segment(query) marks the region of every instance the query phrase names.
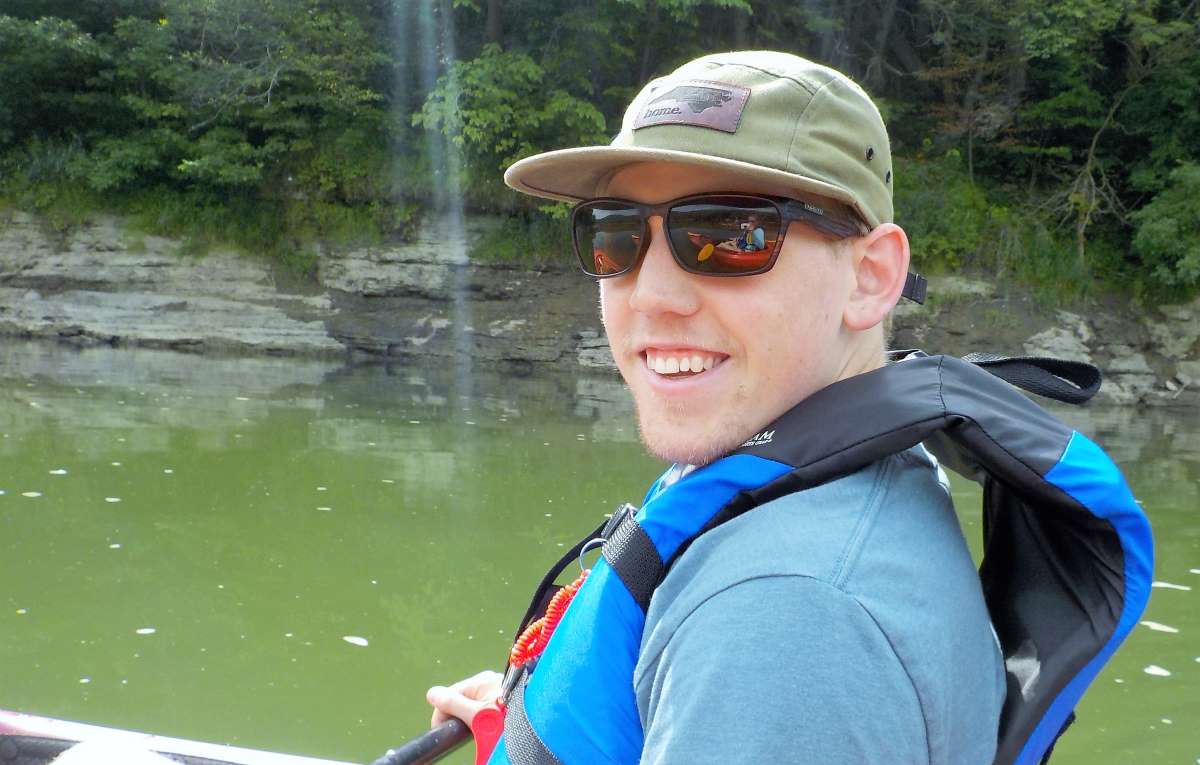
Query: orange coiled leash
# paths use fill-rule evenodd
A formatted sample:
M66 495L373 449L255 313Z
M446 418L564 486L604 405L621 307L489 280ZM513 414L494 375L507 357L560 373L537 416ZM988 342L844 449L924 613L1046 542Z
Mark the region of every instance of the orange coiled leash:
M520 669L540 656L571 602L588 576L590 569L585 569L575 581L559 589L551 599L543 616L528 625L514 644L510 654L508 676L518 678ZM477 712L470 727L476 743L476 765L485 765L502 733L505 709L503 695L496 703Z
M558 590L548 604L545 615L528 625L514 644L510 654L509 664L514 670L539 657L544 650L551 636L561 620L568 606L588 576L590 569L584 569L576 580Z

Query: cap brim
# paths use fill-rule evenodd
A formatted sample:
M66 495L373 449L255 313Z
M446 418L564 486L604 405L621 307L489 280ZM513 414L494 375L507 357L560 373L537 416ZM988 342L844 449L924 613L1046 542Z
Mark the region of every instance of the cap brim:
M637 163L656 162L711 169L725 174L729 187L711 191L766 191L785 195L789 192L807 193L840 201L855 209L872 227L879 224L861 209L851 194L840 188L818 180L755 164L708 155L672 150L631 147L595 146L550 151L518 161L507 169L504 176L505 183L513 189L533 196L561 201L574 202L608 195L609 181L619 169Z

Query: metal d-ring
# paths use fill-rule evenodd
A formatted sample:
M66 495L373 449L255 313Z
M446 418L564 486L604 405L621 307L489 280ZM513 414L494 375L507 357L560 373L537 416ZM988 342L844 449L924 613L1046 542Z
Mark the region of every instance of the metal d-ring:
M607 541L604 537L597 537L585 543L583 547L581 548L578 561L582 572L588 570L584 565L584 556L592 549L596 547L601 546Z

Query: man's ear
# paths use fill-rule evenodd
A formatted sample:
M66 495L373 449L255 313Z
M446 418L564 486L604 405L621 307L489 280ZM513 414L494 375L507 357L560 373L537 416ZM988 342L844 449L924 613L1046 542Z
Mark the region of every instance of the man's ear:
M851 243L852 264L854 275L854 285L844 309L843 322L849 330L864 331L881 322L893 308L900 298L907 276L910 257L909 244L904 230L893 223L884 223Z

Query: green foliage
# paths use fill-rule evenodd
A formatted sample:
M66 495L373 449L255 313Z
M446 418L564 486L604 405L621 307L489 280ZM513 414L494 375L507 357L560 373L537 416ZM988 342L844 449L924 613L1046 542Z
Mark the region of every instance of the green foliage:
M1194 245L1200 137L1200 5L1192 0L917 0L905 3L782 3L770 0L223 0L8 0L0 27L0 198L41 212L53 229L63 232L100 207L134 213L144 229L185 235L196 252L217 244L273 254L301 271L311 267L315 247L406 236L423 211L458 187L474 211L512 213L512 221L475 251L483 259L553 257L569 251L559 209L514 194L501 184L502 170L516 160L548 149L608 142L630 98L646 80L702 53L740 48L779 48L826 62L856 77L881 104L893 135L899 219L911 236L917 266L932 271L984 268L1033 285L1040 294L1081 295L1101 285L1186 294L1200 290Z
M1149 203L1133 214L1137 229L1132 242L1133 249L1148 269L1147 278L1152 289L1186 293L1200 287L1200 164L1189 163L1179 167L1170 173L1168 186L1157 194Z
M90 35L83 32L71 21L49 17L30 22L0 14L0 98L0 149L35 138L47 138L69 135L72 128L88 122L88 115L81 99L81 86L105 63L106 52Z
M735 9L751 13L752 9L749 0L618 0L623 4L633 6L643 11L648 7L656 4L676 22L683 22L694 17L697 11L704 6L710 6L725 9Z
M503 51L497 46L489 44L478 58L453 64L430 94L421 111L414 116L414 124L442 132L462 150L467 162L470 186L494 190L504 169L517 160L548 149L602 142L606 138L604 117L594 105L563 90L547 86L547 75L533 59L524 54Z
M166 129L150 129L134 132L123 137L106 136L95 141L92 150L85 156L80 156L69 170L70 174L82 179L95 191L100 192L144 186L148 180L161 176L181 147L182 141L178 135Z
M211 187L232 187L243 186L252 187L262 180L263 154L269 154L277 144L267 144L261 148L251 144L244 133L231 127L220 126L207 131L188 148L195 158L183 158L176 168L183 177Z
M1097 239L1094 249L1104 251L1105 258L1096 258L1096 264L1088 266L1077 260L1069 233L1045 218L1045 212L1029 205L1016 210L1002 209L994 214L990 231L972 265L976 269L1005 282L1021 285L1040 303L1046 306L1059 306L1093 296L1099 283L1096 277L1100 265L1110 263L1115 253L1107 239ZM1115 277L1106 284L1110 287L1121 283Z
M574 260L568 222L570 206L563 204L543 205L536 210L512 215L505 218L500 226L490 231L472 244L470 255L473 259L485 262L519 262L546 263L563 259Z
M1158 21L1140 18L1134 30L1140 50L1153 50L1156 65L1146 72L1138 87L1132 90L1121 111L1121 126L1125 138L1122 156L1129 164L1130 186L1138 192L1157 192L1167 185L1169 173L1179 164L1197 160L1197 148L1200 144L1200 109L1196 109L1196 93L1200 91L1200 56L1196 55L1197 34L1195 28L1180 20Z
M8 177L4 194L68 227L81 219L77 213L85 204L130 213L144 230L183 236L196 253L214 246L236 246L309 268L315 241L350 242L402 229L411 215L404 201L388 199L387 129L378 82L387 57L364 27L365 8L313 0L117 0L113 16L81 9L78 16L94 33L85 33L66 18L0 20L0 145ZM22 13L36 15L38 0L21 0ZM47 0L40 5L68 13L66 5Z
M927 274L984 272L1027 287L1038 301L1048 304L1087 297L1095 277L1075 258L1069 233L1057 227L1035 200L1025 199L1013 205L1000 190L971 183L960 152L952 150L942 155L912 159L896 158L896 220L909 234L914 269ZM1111 250L1102 261L1107 266L1113 261ZM1113 270L1111 283L1116 283L1119 275Z
M44 18L52 18L70 21L89 34L95 35L110 32L117 20L131 17L150 18L160 18L162 3L158 0L5 0L4 7L7 14L17 18L32 21Z
M378 240L371 210L311 201L304 203L268 202L250 194L193 192L188 194L164 194L149 190L126 198L120 210L129 215L135 230L173 236L183 240L183 253L198 256L217 248L235 249L254 256L271 258L300 275L311 275L316 265L316 255L322 242L344 245Z
M1021 8L1012 22L1023 37L1025 50L1034 58L1049 58L1093 49L1102 36L1114 29L1137 4L1137 0L1058 0L1052 3L1025 0L1017 5Z
M983 191L969 180L960 152L953 149L942 156L929 159L895 160L895 197L896 219L909 233L914 265L923 271L934 273L959 270L979 250L992 224L993 211Z

